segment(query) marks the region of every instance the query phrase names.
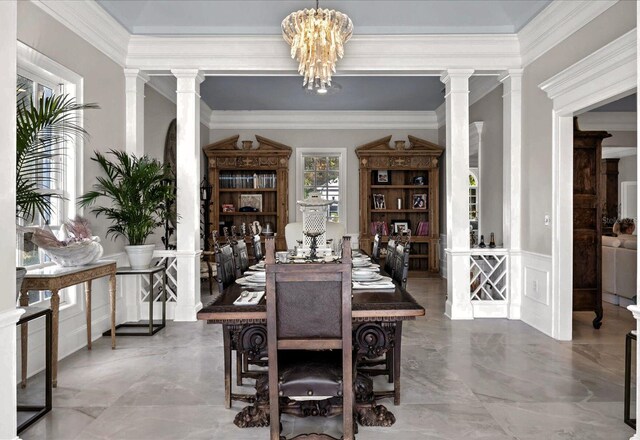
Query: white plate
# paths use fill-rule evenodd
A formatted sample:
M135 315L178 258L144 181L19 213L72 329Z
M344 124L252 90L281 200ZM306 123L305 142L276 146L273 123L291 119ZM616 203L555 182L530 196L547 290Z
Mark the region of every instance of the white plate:
M378 281L383 279L384 278L380 275L372 272L368 274L352 274L352 280L355 281L361 282Z
M249 269L250 269L254 271L265 271L265 267L266 266L257 264L249 267Z
M372 266L371 262L369 261L354 261L353 260L352 265L354 268L363 268Z
M245 278L250 282L253 283L265 284L266 282L266 277L262 276L260 276L256 274L257 275L251 275Z
M252 281L249 280L250 277L242 277L244 278L240 278L236 279L236 283L245 286L263 286L266 284L265 281L260 282Z

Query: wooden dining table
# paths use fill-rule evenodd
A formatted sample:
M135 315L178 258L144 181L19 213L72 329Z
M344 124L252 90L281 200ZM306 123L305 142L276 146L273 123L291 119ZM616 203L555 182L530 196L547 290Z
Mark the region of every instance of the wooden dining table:
M354 343L363 359L378 359L389 351L393 351L393 363L390 367L393 377L394 391L375 392L376 398L393 397L395 406L401 403L400 378L402 323L425 315L425 308L419 305L409 292L395 283L395 289L353 289L352 316ZM247 287L234 283L223 291L210 303L197 313L197 319L205 321L209 324L221 324L223 331L225 382L225 407L230 409L232 400L253 402L253 395L237 394L232 393L231 364L233 351L252 360L266 359L267 347L266 324L266 305L263 297L257 305L239 305L233 304ZM247 422L248 417L246 407L236 418L236 423L239 427L238 419L244 419L243 427L260 426L260 420ZM380 416L373 417L369 426L388 426ZM381 268L381 275L386 275Z

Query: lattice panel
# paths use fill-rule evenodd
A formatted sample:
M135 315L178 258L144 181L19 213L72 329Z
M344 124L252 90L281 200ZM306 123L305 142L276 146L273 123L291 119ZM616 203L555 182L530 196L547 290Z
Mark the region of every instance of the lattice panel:
M317 248L326 248L327 210L326 206L321 207L306 207L302 209L303 217L303 231L309 231L316 232L323 231L321 235L318 236L316 240ZM309 248L313 239L303 234L303 248Z
M175 254L167 253L164 251L155 265L158 266L166 264L166 270L167 278L166 282L167 294L167 302L177 302L177 259ZM153 301L157 302L161 302L162 286L162 278L160 274L153 277L153 288L149 290L149 282L148 277L142 277L141 290L142 301L145 302L149 300L149 292L152 292L153 296Z
M508 260L506 255L484 254L470 256L470 290L471 300L480 301L496 301L507 300L508 291L507 290L508 283L507 282L507 264Z

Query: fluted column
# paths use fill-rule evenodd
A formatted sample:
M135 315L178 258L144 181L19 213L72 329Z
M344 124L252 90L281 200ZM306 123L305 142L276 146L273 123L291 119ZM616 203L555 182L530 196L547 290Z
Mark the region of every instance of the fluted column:
M468 200L469 190L469 78L474 71L469 69L452 69L442 73L441 80L446 85L446 186L447 246L445 251L447 256L447 299L445 309L445 315L452 319L473 319L473 312L470 297L470 256Z
M126 151L140 157L144 154L144 87L149 77L138 69L124 68L125 82L125 93L126 107L125 111L126 123L126 137L125 141Z
M508 319L521 319L522 289L522 261L521 238L521 184L522 166L521 162L522 124L522 86L522 69L512 69L503 73L499 78L503 85L503 228L504 246L509 252L509 284L508 288L509 296Z
M175 314L175 321L196 321L196 312L202 308L200 297L200 198L199 194L200 158L200 85L204 78L203 74L197 69L173 69L172 73L177 77L177 209L178 216L177 235L177 292L178 298Z

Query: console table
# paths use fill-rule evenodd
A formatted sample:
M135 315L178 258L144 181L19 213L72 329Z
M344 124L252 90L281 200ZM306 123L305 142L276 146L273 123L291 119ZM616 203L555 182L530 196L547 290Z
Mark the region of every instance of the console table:
M115 349L116 277L116 261L100 261L91 265L72 267L50 266L38 269L30 270L26 274L21 287L20 306L28 306L28 290L51 290L52 330L52 379L53 387L57 387L58 334L59 322L59 290L82 283L85 285L86 312L87 340L88 349L91 350L91 286L92 280L107 276L109 276L111 319L111 335L112 349ZM28 342L28 324L21 324L21 331L22 387L26 387Z

